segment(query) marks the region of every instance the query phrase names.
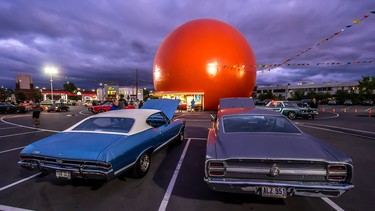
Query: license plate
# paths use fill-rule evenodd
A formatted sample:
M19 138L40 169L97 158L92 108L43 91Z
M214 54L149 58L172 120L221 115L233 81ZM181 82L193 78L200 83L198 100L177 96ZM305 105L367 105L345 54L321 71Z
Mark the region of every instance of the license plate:
M71 179L71 173L68 171L61 171L57 170L55 173L57 178L62 178Z
M287 196L286 188L284 187L272 187L264 186L262 187L261 188L261 193L263 197L283 198L286 198Z

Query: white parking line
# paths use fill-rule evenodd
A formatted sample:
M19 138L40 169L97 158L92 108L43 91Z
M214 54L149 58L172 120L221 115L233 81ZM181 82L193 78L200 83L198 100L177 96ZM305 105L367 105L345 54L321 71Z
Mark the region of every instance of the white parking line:
M175 170L171 180L169 184L163 199L160 206L158 210L161 211L165 211L167 207L172 191L176 181L178 175L187 150L191 139L189 138L186 145L185 146L182 154L180 158L177 166Z
M317 126L302 125L300 124L299 126L310 128L321 130L333 132L343 134L345 134L358 137L369 139L371 139L375 140L375 138L374 137L362 135L351 133L340 131L338 131L331 129L316 127Z
M372 108L371 106L370 108L369 108L365 110L366 112L373 109Z
M0 150L0 154L9 152L21 149L22 149L26 146L21 146L23 147L19 147L7 150L1 151Z
M0 130L8 129L17 128L19 127L3 127L5 128L0 128Z
M38 130L40 131L34 131L21 133L13 134L8 135L0 136L0 138L3 138L15 136L28 134L35 133L44 132L42 131Z
M35 130L47 132L52 132L57 133L62 131L51 130L47 129L38 128L27 126L22 125L9 122L5 120L4 119L4 115L0 120L4 123L11 125L18 126L16 127L21 127Z
M315 119L330 119L339 117L339 114L338 113L330 112L324 112L326 113L330 113L335 114L335 116L327 117L315 117Z
M324 197L322 197L320 198L324 201L337 211L343 211L345 210L340 207L335 203L328 198Z
M81 111L80 110L79 114L88 116L89 115L93 115L91 114L87 114L83 113L85 110Z
M2 205L0 205L0 210L3 211L29 211L31 210L19 208L13 207Z
M0 191L2 191L14 186L21 183L31 179L38 176L42 174L42 172L35 174L31 176L18 181L8 185L1 188L0 187Z

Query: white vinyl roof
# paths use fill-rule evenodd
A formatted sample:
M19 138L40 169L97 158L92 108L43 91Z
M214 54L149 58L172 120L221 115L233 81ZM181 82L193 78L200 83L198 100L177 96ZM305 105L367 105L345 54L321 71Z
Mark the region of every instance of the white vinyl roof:
M115 110L107 112L97 114L86 118L69 128L64 131L65 132L73 132L72 129L88 119L93 118L107 117L122 118L130 118L135 120L132 128L128 133L124 133L122 134L131 135L136 134L152 127L146 123L146 119L151 115L162 111L158 110L152 109L122 109L120 110ZM87 132L91 132L95 133L96 132L90 131ZM80 131L83 132L85 131Z

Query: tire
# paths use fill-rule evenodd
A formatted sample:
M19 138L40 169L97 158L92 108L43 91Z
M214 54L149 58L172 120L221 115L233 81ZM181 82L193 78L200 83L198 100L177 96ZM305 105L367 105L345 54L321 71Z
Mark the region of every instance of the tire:
M148 172L151 165L151 157L149 153L147 152L146 152L142 154L136 162L133 169L133 176L136 178L141 178L145 176Z
M177 144L182 144L184 141L185 137L184 133L185 135L184 131L184 127L182 127L179 134L178 135L175 141Z
M296 113L292 111L290 112L288 112L288 118L292 120L294 120L296 117Z
M98 113L102 113L106 111L103 110L99 110Z

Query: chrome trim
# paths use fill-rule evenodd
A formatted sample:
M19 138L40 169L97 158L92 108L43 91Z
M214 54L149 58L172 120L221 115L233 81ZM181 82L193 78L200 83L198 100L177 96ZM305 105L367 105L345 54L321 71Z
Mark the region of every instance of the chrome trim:
M325 184L310 184L306 183L302 184L294 183L281 182L273 183L275 182L257 181L251 182L229 181L217 181L209 180L205 177L205 181L212 190L225 192L240 193L249 193L261 195L259 190L261 186L278 187L285 187L289 196L293 195L311 197L337 197L341 195L351 189L355 186L351 184L331 184L333 185Z
M279 168L280 173L278 174L281 175L302 175L321 176L326 176L326 169L316 170L307 170L295 169ZM269 174L270 170L271 169L263 168L254 168L250 169L246 168L228 167L227 166L226 171L229 173L246 173L265 174Z
M111 168L107 170L105 170L102 167L97 167L98 169L84 169L85 167L89 167L91 166L79 165L67 165L63 167L59 167L58 165L55 166L48 163L44 163L37 160L29 160L25 161L19 161L18 164L22 167L32 170L38 170L42 172L54 172L58 170L63 171L68 171L75 175L72 175L72 177L77 177L76 175L80 175L80 177L85 177L89 178L94 177L100 179L109 179L113 177L113 169ZM100 168L101 168L103 169L102 171Z

